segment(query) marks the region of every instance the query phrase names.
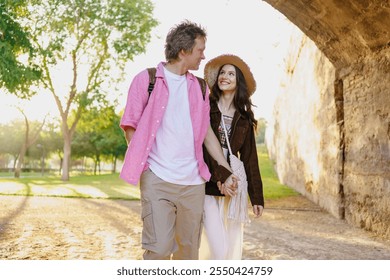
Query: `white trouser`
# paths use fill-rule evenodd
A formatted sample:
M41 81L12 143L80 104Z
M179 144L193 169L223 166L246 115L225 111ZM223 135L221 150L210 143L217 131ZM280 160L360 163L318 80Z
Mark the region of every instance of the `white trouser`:
M226 197L211 196L207 195L205 196L204 211L204 225L201 242L201 246L199 254L200 259L229 260L229 259L236 260L240 260L242 257L243 233L243 224L239 222L235 222L227 219L227 207L230 199Z

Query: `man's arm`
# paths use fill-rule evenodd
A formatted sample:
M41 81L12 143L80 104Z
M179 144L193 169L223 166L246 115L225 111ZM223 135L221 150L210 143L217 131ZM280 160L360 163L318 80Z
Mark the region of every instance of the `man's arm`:
M125 130L125 136L127 143L128 146L129 144L130 143L132 138L135 131L135 129L134 128L129 126L130 127L126 127Z
M225 158L220 144L211 127L209 126L204 142L206 148L211 157L212 157L217 161L219 165L221 165L231 172L232 171L226 159ZM235 194L237 187L237 180L238 180L236 176L232 174L226 180L221 186L220 189L223 194L227 194L231 196Z
M211 127L212 126L209 126L204 142L204 144L207 150L211 157L213 157L218 163L218 164L223 166L227 169L232 172L232 171L226 159L225 158L220 144Z

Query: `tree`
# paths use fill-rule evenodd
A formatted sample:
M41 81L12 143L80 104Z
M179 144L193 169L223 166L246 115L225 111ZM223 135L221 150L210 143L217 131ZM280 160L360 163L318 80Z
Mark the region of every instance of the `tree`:
M15 170L23 143L26 138L26 119L22 120L20 119L16 119L11 122L6 124L0 124L0 153L6 161L4 163L4 167L8 167L9 156L12 156L13 160L13 170ZM53 154L57 154L60 161L62 158L62 153L63 141L57 121L50 122L46 121L35 142L28 147L26 153L30 159L41 159L43 155L47 159ZM42 122L38 121L27 121L30 138L35 134L31 131L37 131L40 126L42 126Z
M8 92L13 93L19 97L24 98L30 97L33 93L29 88L31 84L39 79L41 73L38 67L30 62L35 51L30 42L29 34L20 24L17 20L17 18L25 15L27 11L26 6L27 0L0 0L0 79L0 88L5 88ZM22 62L21 56L27 56L27 62Z
M100 162L105 158L111 160L113 167L112 171L115 172L117 159L124 155L127 147L126 141L120 127L119 126L120 116L116 114L113 106L98 108L92 107L81 117L79 124L72 142L72 149L77 157L88 157L94 160L95 165L94 170L95 175L100 166Z
M41 134L41 138L37 142L42 145L44 148L47 157L54 153L55 154L57 155L60 163L59 166L59 174L61 174L61 167L63 159L63 138L61 134L60 127L60 125L56 122L51 122L46 124L44 129Z
M150 30L158 24L152 17L153 6L149 0L63 0L37 1L31 7L31 12L24 22L25 26L29 26L35 46L38 50L37 63L42 66L42 81L45 87L53 96L61 117L61 129L64 140L62 174L62 180L69 180L69 173L71 153L71 142L78 123L87 106L94 103L102 102L108 93L109 82L115 82L113 68L117 67L119 73L123 73L125 64L135 56L145 51L146 44L150 41ZM61 67L61 78L62 82L66 79L65 70L70 68L69 89L61 95L64 85L57 87L54 81L56 68ZM70 117L73 110L75 112L74 116Z
M23 130L24 124L21 120L15 120L12 122L7 124L1 125L0 134L0 154L11 155L13 159L13 169L15 169L17 162L19 156L20 150L25 133ZM12 141L10 140L12 134Z
M119 125L120 121L120 116L117 114L112 114L112 118L110 118L110 125L104 129L104 133L106 136L103 140L105 144L104 145L103 153L107 158L111 160L112 164L112 173L116 173L116 165L118 159L123 159L128 146L122 130Z
M24 162L24 158L27 150L31 146L37 141L40 133L45 123L45 118L41 124L37 125L33 129L30 127L30 123L27 117L24 112L21 110L20 111L24 117L25 123L25 132L24 141L23 141L21 146L20 147L19 155L16 168L14 174L15 178L19 178L21 173L21 169Z

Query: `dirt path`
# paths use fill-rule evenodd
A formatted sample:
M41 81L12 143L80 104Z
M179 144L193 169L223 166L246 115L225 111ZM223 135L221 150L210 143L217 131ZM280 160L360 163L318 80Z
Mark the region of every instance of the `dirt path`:
M140 203L135 201L38 197L0 196L0 260L39 259L61 260L92 259L96 260L109 259L142 259L142 250L140 244L141 225L139 215ZM244 244L244 259L264 259L268 260L279 259L311 260L318 259L390 259L390 242L378 238L367 232L349 225L333 217L302 197L297 197L267 203L269 204L262 218L253 220L246 228Z

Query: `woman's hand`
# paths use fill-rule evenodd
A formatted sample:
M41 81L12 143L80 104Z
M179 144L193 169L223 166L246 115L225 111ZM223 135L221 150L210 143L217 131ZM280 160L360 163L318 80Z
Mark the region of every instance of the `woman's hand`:
M253 205L253 212L255 216L255 218L257 218L261 216L262 216L263 210L264 209L263 206L259 205Z
M217 185L221 193L228 196L235 196L237 192L238 183L238 179L235 175L231 174L223 184L219 181L218 180Z

